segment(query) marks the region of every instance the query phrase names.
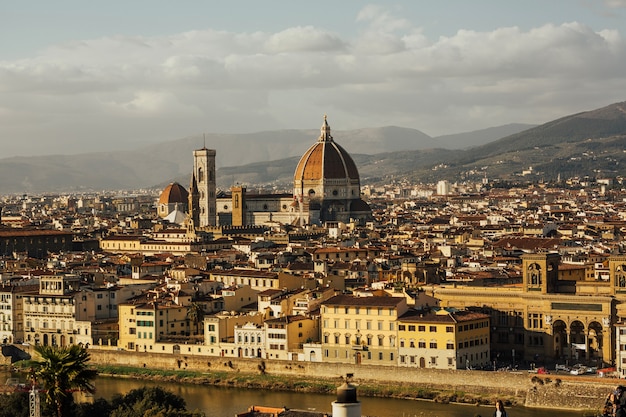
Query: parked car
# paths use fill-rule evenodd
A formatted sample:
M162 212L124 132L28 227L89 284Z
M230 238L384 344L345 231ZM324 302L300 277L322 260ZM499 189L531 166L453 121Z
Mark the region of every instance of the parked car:
M549 374L550 372L544 367L541 367L537 368L537 374Z
M555 368L556 371L560 371L569 372L570 370L570 369L567 365L563 364L557 364Z
M586 367L582 366L578 366L580 367L574 367L574 368L570 370L570 374L575 375L581 375L585 373L586 373Z

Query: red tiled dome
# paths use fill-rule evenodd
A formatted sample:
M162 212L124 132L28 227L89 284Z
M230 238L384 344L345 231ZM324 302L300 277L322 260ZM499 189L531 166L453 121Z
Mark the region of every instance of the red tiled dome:
M188 197L189 195L186 189L179 184L175 182L170 184L165 188L161 194L159 199L158 204L173 204L177 203L186 204L188 201Z
M321 130L321 134L316 143L309 148L301 158L296 168L294 176L294 180L306 181L311 180L334 179L359 179L358 171L354 162L346 150L334 142L330 132L330 128L325 117Z

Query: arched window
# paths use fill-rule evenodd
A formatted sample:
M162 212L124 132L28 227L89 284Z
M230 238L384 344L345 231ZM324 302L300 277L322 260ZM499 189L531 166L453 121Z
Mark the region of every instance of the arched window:
M198 170L198 181L200 182L204 182L204 172L202 167L199 167Z
M530 285L536 286L540 286L542 283L541 271L541 267L538 264L534 263L528 266L529 281Z

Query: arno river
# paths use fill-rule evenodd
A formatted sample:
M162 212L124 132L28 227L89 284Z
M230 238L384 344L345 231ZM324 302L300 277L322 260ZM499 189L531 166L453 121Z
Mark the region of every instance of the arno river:
M123 394L135 388L157 386L167 389L183 397L190 410L197 409L204 411L207 417L231 417L253 405L258 405L304 409L331 412L331 402L336 398L332 395L311 394L227 388L200 385L180 384L103 377L99 377L96 382L97 392L96 397L110 398L117 394ZM363 416L390 417L471 417L478 415L489 417L493 416L493 408L464 405L441 404L425 401L359 397L362 404L362 412ZM592 415L588 413L515 407L507 410L511 417L579 417Z

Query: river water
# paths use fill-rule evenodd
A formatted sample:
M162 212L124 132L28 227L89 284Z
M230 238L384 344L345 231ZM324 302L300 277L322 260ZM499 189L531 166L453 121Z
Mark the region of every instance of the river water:
M135 388L159 386L183 397L186 401L189 410L203 410L207 417L233 417L236 413L243 412L253 405L258 405L280 407L284 406L295 409L309 409L328 412L332 409L331 402L336 398L331 395L240 389L209 386L102 377L98 377L96 382L97 392L94 396L110 399L116 394L124 394ZM473 417L478 415L489 417L493 416L493 408L468 405L442 404L426 401L360 397L363 416L388 417ZM535 409L520 407L514 407L507 410L510 417L582 417L590 413L555 410Z

